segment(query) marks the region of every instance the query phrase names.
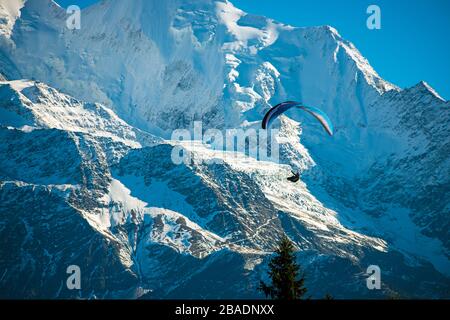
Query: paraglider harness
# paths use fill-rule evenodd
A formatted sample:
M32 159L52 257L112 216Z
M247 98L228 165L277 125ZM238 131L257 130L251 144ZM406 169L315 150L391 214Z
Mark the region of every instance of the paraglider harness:
M300 175L299 172L296 172L292 171L293 176L287 178L287 180L288 180L294 183L298 181L300 179Z

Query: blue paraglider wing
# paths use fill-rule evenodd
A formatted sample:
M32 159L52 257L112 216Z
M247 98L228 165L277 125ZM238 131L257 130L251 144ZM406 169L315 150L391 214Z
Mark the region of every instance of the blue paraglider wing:
M269 128L272 122L279 116L284 113L288 110L295 107L303 110L309 113L315 117L319 121L330 136L334 135L333 134L333 126L329 118L324 112L319 109L312 107L305 106L297 102L293 101L288 101L279 104L270 109L266 114L263 120L262 124L262 128L265 129Z

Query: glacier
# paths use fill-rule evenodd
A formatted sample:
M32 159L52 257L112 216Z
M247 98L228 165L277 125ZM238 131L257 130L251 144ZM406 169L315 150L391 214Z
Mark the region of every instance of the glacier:
M409 298L449 298L450 286L449 236L450 184L450 104L424 81L404 90L382 79L352 43L342 38L332 26L296 27L242 11L227 0L103 1L82 10L81 30L68 30L66 11L51 0L1 0L0 8L0 201L0 298L261 298L256 288L266 274L267 262L280 237L286 233L298 249L298 258L307 275L306 285L314 299L329 293L338 298L383 298L397 295ZM263 115L273 104L285 100L298 100L326 111L335 126L335 136L330 140L319 125L295 112L279 120L281 163L262 161L241 153L233 157L197 142L187 143L170 140L173 129L192 129L193 121L202 121L204 129L258 128ZM169 155L176 144L198 157L220 161L175 165ZM76 263L82 270L82 290L72 292L65 287L65 268ZM382 269L382 289L373 291L366 289L366 268L374 263ZM301 169L303 178L297 185L286 181L291 165Z

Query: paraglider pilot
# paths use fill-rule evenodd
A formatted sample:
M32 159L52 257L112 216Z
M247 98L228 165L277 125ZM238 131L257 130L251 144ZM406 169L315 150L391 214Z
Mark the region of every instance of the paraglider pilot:
M287 178L287 180L288 180L295 183L296 182L300 179L300 175L299 172L296 172L292 171L293 176Z

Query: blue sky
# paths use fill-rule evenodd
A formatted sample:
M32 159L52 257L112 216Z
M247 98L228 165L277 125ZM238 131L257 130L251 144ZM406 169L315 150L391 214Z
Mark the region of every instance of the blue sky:
M301 26L330 25L336 28L342 36L353 43L369 61L376 71L385 79L403 88L413 86L421 80L425 80L442 96L446 99L450 99L450 0L317 0L231 0L236 6L249 13L264 15L295 26ZM381 30L369 30L366 26L366 21L369 15L365 11L370 4L377 4L381 10ZM98 1L94 0L57 0L63 7L74 3L84 7Z

